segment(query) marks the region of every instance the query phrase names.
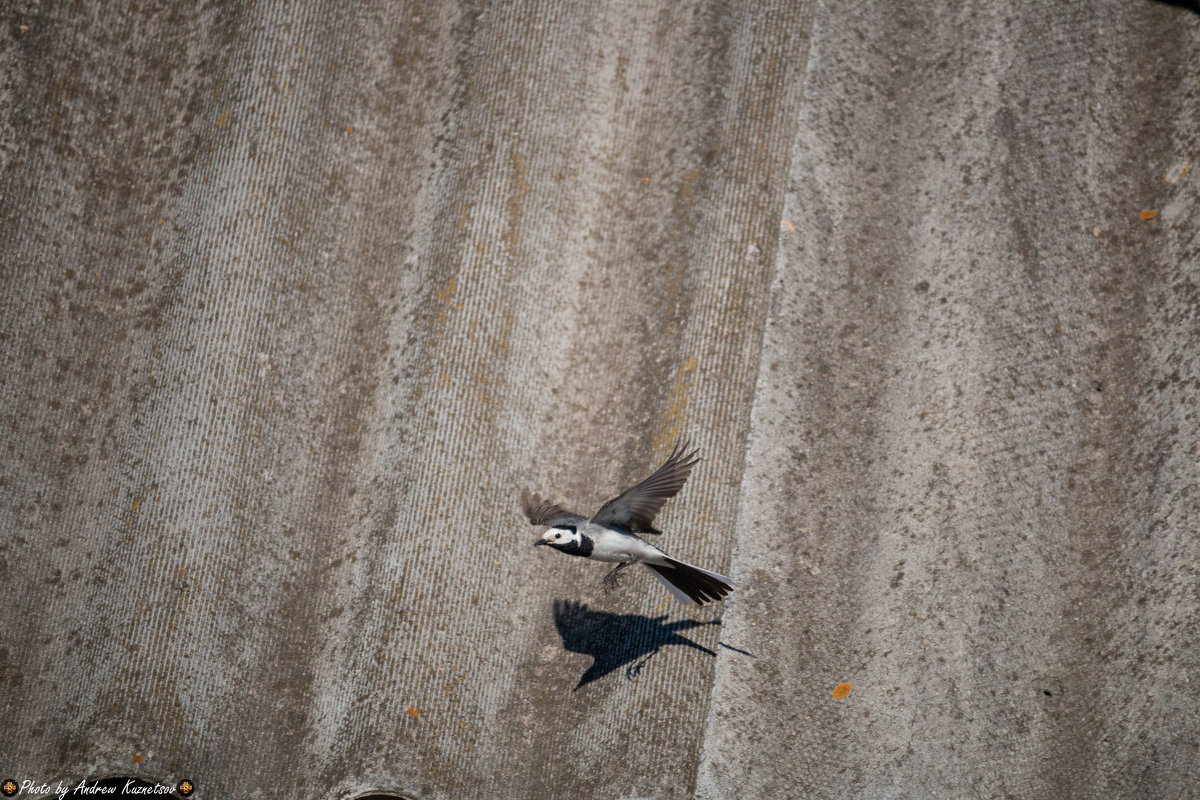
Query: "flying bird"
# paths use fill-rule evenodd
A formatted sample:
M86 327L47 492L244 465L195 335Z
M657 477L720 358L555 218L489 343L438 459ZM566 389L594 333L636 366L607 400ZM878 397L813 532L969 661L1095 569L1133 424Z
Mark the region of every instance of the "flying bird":
M735 587L728 577L674 559L636 534L641 533L661 533L651 523L665 502L681 490L695 464L699 462L698 449L688 452L688 443L679 443L663 465L647 478L603 504L590 519L523 489L521 499L524 512L534 526L549 526L534 546L548 546L567 554L617 564L604 578L606 589L614 588L619 571L631 564L641 563L683 604L698 604L723 599Z

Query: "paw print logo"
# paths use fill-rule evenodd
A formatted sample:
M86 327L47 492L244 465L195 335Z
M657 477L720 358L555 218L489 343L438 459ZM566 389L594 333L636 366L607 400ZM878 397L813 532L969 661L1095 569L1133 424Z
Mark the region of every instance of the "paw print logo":
M0 792L6 797L11 797L16 795L19 787L14 780L9 779L0 784Z
M176 792L183 797L189 797L195 792L195 786L190 780L184 779L179 782L176 788Z

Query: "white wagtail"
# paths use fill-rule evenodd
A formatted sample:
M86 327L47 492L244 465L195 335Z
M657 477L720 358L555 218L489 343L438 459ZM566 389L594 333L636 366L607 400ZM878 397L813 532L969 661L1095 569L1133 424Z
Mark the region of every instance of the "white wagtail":
M678 444L664 464L650 476L606 503L589 519L524 490L521 497L523 509L533 526L550 526L534 545L546 545L567 554L617 564L604 578L606 589L614 588L619 570L633 563L642 563L683 604L695 603L701 605L708 601L723 599L734 587L729 578L671 558L635 533L661 533L652 526L653 519L664 504L682 488L691 470L699 460L698 449L687 454L687 444Z

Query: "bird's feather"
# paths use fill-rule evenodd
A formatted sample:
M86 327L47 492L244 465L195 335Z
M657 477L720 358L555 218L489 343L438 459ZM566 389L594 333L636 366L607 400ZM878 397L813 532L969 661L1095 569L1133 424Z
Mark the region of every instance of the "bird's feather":
M664 464L648 477L605 503L592 519L594 523L602 525L616 525L636 533L642 532L659 533L652 525L654 518L666 501L679 492L684 485L693 467L699 462L698 449L688 452L688 442L680 442L675 448Z
M681 605L691 605L693 600L681 589L676 586L665 577L663 573L647 564L645 564L652 574L677 600Z
M540 497L524 488L521 495L521 501L524 512L533 526L548 526L553 527L567 525L574 527L587 520L582 515L566 510L554 502Z
M698 606L710 601L724 599L734 587L731 581L726 577L668 557L665 564L643 562L680 602L686 605L693 600Z

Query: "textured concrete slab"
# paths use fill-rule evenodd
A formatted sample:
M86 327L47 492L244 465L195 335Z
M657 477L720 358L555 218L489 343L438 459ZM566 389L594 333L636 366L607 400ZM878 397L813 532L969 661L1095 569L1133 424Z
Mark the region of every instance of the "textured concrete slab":
M1197 568L1200 225L1197 208L1200 16L1152 2L1003 7L776 4L268 4L7 4L0 14L0 568L0 777L52 781L129 774L167 783L190 777L205 797L355 797L374 789L416 797L1183 797L1200 781ZM600 567L537 550L516 499L524 485L587 511L654 466L678 435L692 435L706 458L660 518L668 552L732 575L741 586L726 605L688 612L645 574L604 595Z
M1198 74L1173 54L1197 55L1197 18L1156 5L1061 5L1032 10L946 5L898 14L883 6L832 10L818 16L784 214L797 225L780 239L778 294L768 323L744 480L734 577L748 586L725 615L723 635L759 654L756 660L720 659L701 770L700 796L929 797L1184 797L1200 784L1197 648L1197 522L1200 228L1195 177L1179 178L1197 153ZM853 684L848 698L832 699L840 682Z

